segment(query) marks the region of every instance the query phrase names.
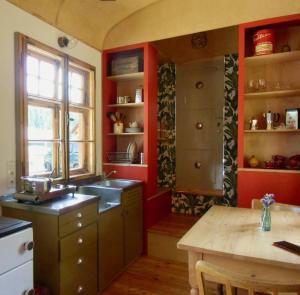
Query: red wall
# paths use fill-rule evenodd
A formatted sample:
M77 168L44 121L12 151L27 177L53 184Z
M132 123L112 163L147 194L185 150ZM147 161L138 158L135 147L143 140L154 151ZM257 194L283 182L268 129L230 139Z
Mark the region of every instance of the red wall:
M238 174L238 207L250 207L252 198L262 198L263 195L267 193L274 193L276 201L281 203L285 203L297 205L300 205L300 175L297 173L282 173L260 172L252 172L240 171Z

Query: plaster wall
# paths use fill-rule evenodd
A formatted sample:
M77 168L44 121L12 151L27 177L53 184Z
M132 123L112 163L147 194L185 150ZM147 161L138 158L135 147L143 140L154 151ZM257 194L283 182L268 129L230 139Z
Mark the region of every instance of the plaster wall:
M108 32L104 41L104 48L113 48L119 46L147 41L152 41L157 40L220 28L232 26L247 22L274 17L300 13L300 1L290 0L212 0L161 0L141 10L134 13L116 25Z
M57 46L57 38L64 33L31 15L14 6L6 1L2 0L0 2L0 102L1 100L0 109L0 195L14 191L14 186L8 186L8 165L14 166L16 157L15 136L15 90L14 53L14 32L19 32L29 36L41 42L66 53L96 67L96 159L97 173L100 174L102 165L101 148L102 144L101 139L101 62L101 56L100 52L78 41L76 48L63 50Z

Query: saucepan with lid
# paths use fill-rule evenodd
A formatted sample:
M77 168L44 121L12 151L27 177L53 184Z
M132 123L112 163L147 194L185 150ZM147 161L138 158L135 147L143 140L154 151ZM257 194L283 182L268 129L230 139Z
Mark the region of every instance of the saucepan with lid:
M23 190L26 192L36 194L40 194L49 192L51 188L52 182L52 181L51 177L54 172L54 169L49 176L49 177L26 176L21 177L21 179L23 183Z

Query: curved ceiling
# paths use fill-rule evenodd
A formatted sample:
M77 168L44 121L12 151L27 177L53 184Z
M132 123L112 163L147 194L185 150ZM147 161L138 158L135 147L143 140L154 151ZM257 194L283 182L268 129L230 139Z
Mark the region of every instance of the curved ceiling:
M160 0L131 15L112 28L107 35L104 41L103 48L110 48L148 41L160 40L193 33L206 31L233 26L247 22L275 17L295 14L300 13L300 1L290 0L212 0Z
M9 0L7 1L30 13L65 32L86 43L98 49L102 49L105 36L113 27L132 14L159 0L118 0L114 1L88 0Z
M241 23L278 16L300 13L300 1L290 0L217 0L213 1L209 0L119 0L112 1L91 0L6 0L38 17L89 45L101 50L105 48L112 48L125 45L168 38L237 25Z

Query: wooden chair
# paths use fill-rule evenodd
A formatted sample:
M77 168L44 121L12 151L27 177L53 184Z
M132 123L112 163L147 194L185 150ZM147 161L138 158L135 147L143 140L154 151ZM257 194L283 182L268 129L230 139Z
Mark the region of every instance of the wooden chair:
M276 211L288 211L298 213L300 213L300 206L291 205L282 203L279 203L275 202L270 206L271 210ZM262 208L262 204L259 199L252 199L251 204L251 208L254 209L260 209Z
M214 265L202 260L197 262L196 267L197 282L199 290L199 295L207 295L205 292L205 281L204 274L215 280L219 283L225 286L226 295L234 295L233 288L240 288L248 290L248 294L252 295L256 293L254 292L265 293L278 294L278 292L283 292L287 293L291 292L296 293L300 295L300 278L298 285L279 284L273 281L271 276L270 281L262 280L255 276L244 276L240 274L236 273L230 271Z

